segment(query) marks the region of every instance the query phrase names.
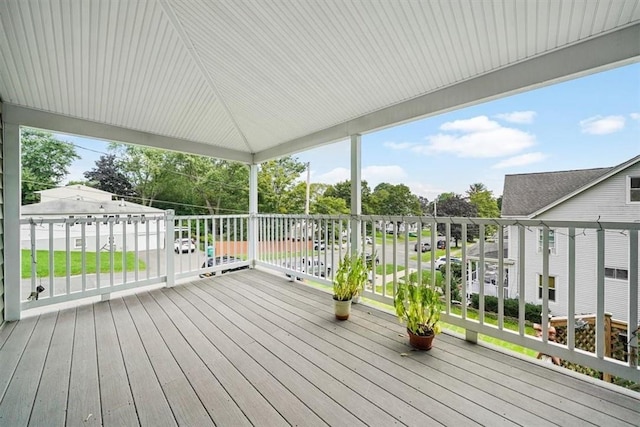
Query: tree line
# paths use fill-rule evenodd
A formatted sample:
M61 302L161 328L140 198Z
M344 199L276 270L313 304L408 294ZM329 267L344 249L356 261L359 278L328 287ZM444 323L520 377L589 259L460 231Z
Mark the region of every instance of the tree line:
M84 173L85 180L68 184L82 184L112 193L117 197L133 202L162 209L172 209L179 215L248 213L249 192L249 166L240 163L157 149L110 142L108 151L99 158L92 169ZM366 181L362 181L362 214L415 216L428 215L470 217L498 217L500 213L500 202L483 183L473 183L465 194L443 193L431 201L416 195L404 184L381 183L371 189ZM51 133L22 127L22 204L38 202L37 191L60 186L74 160L80 158L74 145L58 140ZM306 183L302 178L306 165L294 157L288 156L261 163L258 174L258 205L260 213L299 214L304 212L306 199ZM334 185L310 183L310 214L349 214L350 208L351 182L347 180Z

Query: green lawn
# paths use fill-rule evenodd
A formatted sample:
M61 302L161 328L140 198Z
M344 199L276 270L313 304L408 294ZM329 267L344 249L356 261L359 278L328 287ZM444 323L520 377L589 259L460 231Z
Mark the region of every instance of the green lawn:
M44 277L49 276L49 251L39 250L36 253L36 272L38 277ZM66 276L66 251L54 251L54 276L59 277ZM31 277L31 250L22 250L21 275L22 279ZM78 275L82 273L82 263L81 252L70 252L70 275ZM88 274L92 273L96 273L96 257L95 252L86 252L85 272ZM100 252L100 272L106 273L110 272L110 252ZM114 272L119 272L123 271L122 257L122 252L114 252ZM127 271L135 271L135 254L129 251L126 256L126 261ZM138 260L138 269L141 271L147 269L144 261Z

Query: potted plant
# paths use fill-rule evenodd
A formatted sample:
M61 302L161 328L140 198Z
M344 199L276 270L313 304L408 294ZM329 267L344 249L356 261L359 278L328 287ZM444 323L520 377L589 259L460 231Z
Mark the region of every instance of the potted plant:
M407 331L409 335L410 344L415 348L426 350L431 348L434 337L441 331L440 322L440 316L443 306L440 289L434 286L419 284L408 281L399 283L394 300L395 310L399 320L407 324Z
M340 261L333 284L334 296L333 295L334 303L335 315L338 320L347 320L349 316L353 297L363 290L368 278L368 268L365 259L365 255L352 254L348 254Z

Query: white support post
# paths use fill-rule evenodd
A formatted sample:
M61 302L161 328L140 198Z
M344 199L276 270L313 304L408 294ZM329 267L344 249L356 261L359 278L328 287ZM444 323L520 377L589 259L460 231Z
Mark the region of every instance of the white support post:
M352 217L362 215L361 214L362 210L361 201L361 134L351 135L351 216L352 214L351 225L350 245L351 245L351 253L360 253L361 249L362 239L360 235L360 231L359 220Z
M173 248L174 234L174 222L175 214L173 210L167 210L165 214L165 219L166 223L165 228L165 245L166 267L166 287L173 287L175 284L175 260Z
M258 249L258 219L256 215L258 214L258 164L250 164L249 185L249 213L248 236L248 255L251 268L255 267L257 261Z
M638 336L640 332L638 329L638 301L639 279L638 275L639 265L639 253L638 230L629 230L629 276L628 299L629 302L627 340L628 350L628 362L630 367L637 368L638 358Z
M4 230L4 284L5 320L10 321L19 320L21 315L20 303L21 281L20 268L15 267L21 265L20 234L21 179L21 161L20 128L17 124L3 123L3 156Z

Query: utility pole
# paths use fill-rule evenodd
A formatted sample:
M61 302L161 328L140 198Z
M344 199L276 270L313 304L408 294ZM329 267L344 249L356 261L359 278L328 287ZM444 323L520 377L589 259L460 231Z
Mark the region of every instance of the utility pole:
M307 162L306 165L307 174L306 185L306 196L305 211L305 215L309 215L309 209L310 189L310 162Z

